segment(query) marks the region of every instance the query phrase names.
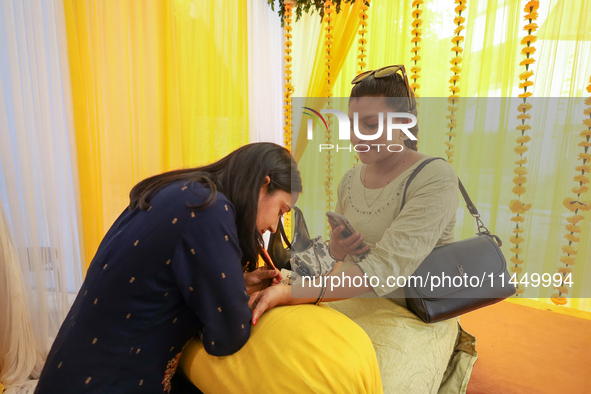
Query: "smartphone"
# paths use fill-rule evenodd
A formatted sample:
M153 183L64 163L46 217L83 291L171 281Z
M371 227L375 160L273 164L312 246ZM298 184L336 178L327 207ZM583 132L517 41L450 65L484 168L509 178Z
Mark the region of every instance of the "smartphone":
M329 211L325 213L329 221L335 228L341 225L345 225L345 229L341 233L342 238L347 238L354 234L357 231L353 227L349 222L345 216ZM360 249L366 246L363 242L355 249Z

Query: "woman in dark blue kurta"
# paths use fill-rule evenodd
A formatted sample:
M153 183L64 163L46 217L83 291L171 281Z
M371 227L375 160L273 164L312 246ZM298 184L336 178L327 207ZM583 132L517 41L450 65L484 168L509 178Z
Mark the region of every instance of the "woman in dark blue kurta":
M186 177L161 186L149 201L149 208L126 209L115 222L104 238L89 268L83 285L55 340L40 379L36 393L161 393L170 391L170 383L183 347L192 336L201 335L207 353L219 356L232 354L240 349L249 338L251 314L243 266L249 267L244 261L237 225L237 207L219 190L212 205L202 209L191 208L204 203L211 191L200 182L188 182ZM247 153L226 161L226 175L216 174L210 177L220 190L234 171L238 176L249 168L234 169L241 161L264 160L260 155L268 150L281 155L289 167L292 163L287 151L274 144L253 144L241 149ZM263 177L249 187L260 189L268 175L263 173ZM276 230L270 227L254 229L256 242L264 230ZM243 205L244 196L235 199ZM276 220L281 211L273 215ZM259 226L260 213L256 221Z

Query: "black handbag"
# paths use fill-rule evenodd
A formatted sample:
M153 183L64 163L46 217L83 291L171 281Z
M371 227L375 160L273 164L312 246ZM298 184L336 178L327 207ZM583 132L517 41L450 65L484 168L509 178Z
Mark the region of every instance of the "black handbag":
M477 210L460 181L459 187L471 215L475 218L478 228L477 236L448 244L435 247L413 274L414 280L409 280L404 288L407 308L427 323L438 322L493 304L514 295L516 290L511 282L506 266L506 261L500 248L502 243L499 237L491 233L484 225ZM405 203L408 186L421 169L431 161L445 158L437 157L422 162L413 172L406 183L402 201L401 210ZM444 279L443 285L432 287L434 276Z
M294 232L293 239L291 243L285 233L281 218L279 220L277 230L270 235L267 251L276 268L279 270L284 269L291 270L291 263L292 251L296 252L303 251L309 248L312 244L307 226L303 214L299 208L293 206ZM282 239L285 243L288 247L283 246Z
M291 259L291 244L286 235L280 217L277 229L274 233L271 233L267 249L268 254L276 268L281 271L282 269L291 270L290 257ZM287 249L282 242L282 237L287 245Z

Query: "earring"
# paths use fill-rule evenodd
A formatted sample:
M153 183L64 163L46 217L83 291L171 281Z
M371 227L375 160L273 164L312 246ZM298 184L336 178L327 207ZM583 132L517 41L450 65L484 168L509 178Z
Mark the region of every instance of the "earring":
M400 133L400 138L401 140L405 140L409 139L406 135L405 133Z

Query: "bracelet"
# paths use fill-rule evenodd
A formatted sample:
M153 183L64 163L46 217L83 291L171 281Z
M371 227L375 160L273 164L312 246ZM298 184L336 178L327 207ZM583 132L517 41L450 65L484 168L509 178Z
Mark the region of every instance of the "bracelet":
M332 255L330 251L330 246L328 249L328 253L331 258L336 261L340 261L340 260L336 258Z
M327 246L328 253L331 258L336 261L340 261L331 254L330 247L329 242L330 244L330 240L326 240L328 241L325 241L325 245Z
M324 295L326 291L326 285L325 281L321 291L320 295L316 302L315 301L314 305L318 305L321 301L324 296ZM322 276L321 277L322 279Z

